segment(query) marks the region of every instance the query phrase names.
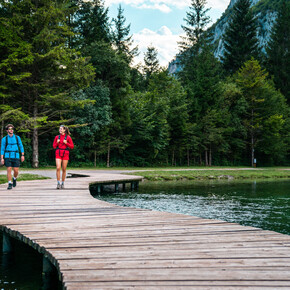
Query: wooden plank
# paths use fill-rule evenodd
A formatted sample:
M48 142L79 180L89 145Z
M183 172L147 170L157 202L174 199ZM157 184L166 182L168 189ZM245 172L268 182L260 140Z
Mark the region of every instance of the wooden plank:
M245 287L258 289L267 287L286 288L290 285L290 236L250 227L244 227L234 223L228 223L223 221L203 219L179 214L163 213L141 209L125 208L94 199L89 192L89 184L96 182L119 182L127 180L131 177L114 174L96 174L92 171L90 177L67 180L67 190L56 190L54 180L19 182L17 187L11 192L0 190L0 219L1 229L46 255L61 273L63 283L67 289L180 289L188 288L203 289L237 289ZM130 180L137 180L138 176ZM5 189L3 184L0 188Z

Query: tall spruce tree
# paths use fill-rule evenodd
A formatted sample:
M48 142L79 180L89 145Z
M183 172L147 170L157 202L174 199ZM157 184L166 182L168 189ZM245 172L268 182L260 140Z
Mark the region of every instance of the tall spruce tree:
M288 109L285 101L285 97L274 88L272 82L267 79L268 73L263 69L261 67L258 61L252 58L252 59L246 62L235 76L235 83L241 88L242 96L246 102L245 111L243 117L243 122L247 132L248 143L250 148L251 164L253 166L255 157L263 151L271 154L272 156L279 155L279 152L270 152L275 148L280 148L281 152L285 151L285 145L281 135ZM260 152L257 149L260 144Z
M27 66L33 62L33 56L31 50L31 45L22 38L21 27L17 20L7 15L8 12L5 6L1 5L0 12L0 101L0 111L1 133L1 139L3 136L5 122L10 121L18 127L22 127L20 123L28 118L21 109L14 106L14 102L13 89L15 84L30 76L30 71L26 71Z
M98 140L102 143L102 148L107 148L107 164L110 165L110 157L113 155L118 156L118 150L123 150L127 145L127 141L130 136L129 132L130 120L128 109L128 95L130 91L130 69L128 60L123 53L119 53L113 46L113 39L111 31L111 24L108 17L108 10L104 6L104 1L96 0L91 3L82 0L84 11L77 12L75 18L78 24L75 31L79 33L80 45L82 53L90 58L90 62L94 67L96 74L96 79L102 80L103 85L109 88L112 107L112 122L106 130L106 134L102 134L102 140ZM84 30L82 25L88 22L91 26ZM79 13L81 16L81 22L78 17ZM116 151L111 153L111 149ZM87 32L91 29L93 31Z
M122 9L121 5L119 5L117 18L114 18L113 21L115 25L113 33L113 43L115 46L119 54L124 54L124 57L125 55L129 64L133 60L134 56L138 55L138 47L134 47L132 48L133 43L132 36L133 35L129 36L130 32L130 24L126 26L125 25L126 19L123 14L124 13L124 9Z
M207 14L210 9L206 9L205 6L207 2L206 0L192 0L189 8L189 12L186 13L186 18L184 19L187 25L187 26L183 25L181 26L187 36L181 37L179 45L182 55L181 59L182 59L189 54L191 54L193 49L197 51L200 44L205 40L207 35L206 32L206 27L210 22L210 18Z
M80 54L74 50L67 47L68 40L73 34L67 25L67 18L70 12L67 9L66 1L62 2L57 2L50 0L40 1L23 0L25 1L3 1L7 12L7 23L17 23L16 27L11 27L14 29L21 27L20 34L21 40L30 44L30 48L32 60L24 66L19 67L26 77L18 81L15 80L14 86L10 88L13 93L13 106L17 107L21 107L23 112L29 116L28 128L31 128L32 132L33 158L32 163L33 167L38 167L39 162L38 141L39 135L50 130L58 124L62 119L62 112L66 111L72 106L76 104L69 96L70 91L74 88L80 88L87 85L92 81L94 74L92 67L88 65L86 59L80 56Z
M74 30L77 34L74 38L74 45L77 47L83 48L89 45L93 42L98 41L103 41L110 44L112 38L110 30L110 26L108 14L108 8L105 8L103 0L94 0L90 1L80 0L76 2L78 9L76 9L73 19L74 20L72 24Z
M158 58L158 52L156 48L152 46L148 46L147 49L146 53L144 55L144 66L143 68L145 76L147 86L152 75L160 70L160 66Z
M223 37L224 46L225 50L222 60L224 68L227 74L231 74L235 72L248 60L252 57L258 58L259 54L257 34L257 23L255 18L251 10L251 0L238 0L233 8L233 12L232 17Z
M214 56L211 47L211 35L205 30L211 19L206 15L209 9L205 8L206 2L205 0L193 0L191 3L190 10L185 20L188 26L182 26L187 36L179 43L181 51L179 58L182 66L182 70L179 74L181 81L187 92L188 101L189 119L188 134L194 142L189 143L192 145L187 155L197 155L197 152L192 152L197 149L201 151L203 150L207 153L198 152L203 155L208 159L207 152L209 152L205 144L199 143L197 146L196 141L203 142L202 140L204 140L196 135L202 136L203 134L204 127L199 126L201 120L210 108L214 107L219 97L218 87L217 85L220 79L219 69L219 64L217 60ZM191 137L195 135L195 139Z
M266 63L267 69L274 77L274 81L277 88L281 90L281 91L287 99L288 104L290 104L290 5L289 1L284 0L278 12L276 22L273 27L271 36L270 40L266 49L267 53L267 59Z

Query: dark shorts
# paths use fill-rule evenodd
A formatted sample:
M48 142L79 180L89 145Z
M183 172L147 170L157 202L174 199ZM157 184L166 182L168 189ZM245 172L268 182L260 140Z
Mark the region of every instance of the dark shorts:
M4 163L6 167L13 167L17 168L20 167L20 159L16 158L8 158L4 159L5 163Z

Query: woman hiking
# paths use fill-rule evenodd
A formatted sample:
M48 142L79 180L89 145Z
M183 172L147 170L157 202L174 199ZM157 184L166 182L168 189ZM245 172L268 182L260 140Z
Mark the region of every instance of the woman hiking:
M59 128L59 132L60 134L55 137L53 144L53 148L57 150L55 152L56 166L57 188L58 189L64 189L64 183L66 176L66 170L69 159L69 149L73 149L74 145L71 136L70 138L70 133L68 127L62 124ZM62 167L62 183L60 183L60 173Z

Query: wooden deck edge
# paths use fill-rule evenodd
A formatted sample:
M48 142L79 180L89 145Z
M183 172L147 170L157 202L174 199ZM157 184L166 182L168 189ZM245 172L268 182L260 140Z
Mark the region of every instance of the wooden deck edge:
M0 225L0 230L10 236L10 237L15 239L31 247L50 261L51 263L56 269L58 273L58 277L61 283L62 283L63 289L66 289L65 284L63 279L63 275L60 269L60 267L58 261L46 248L41 246L37 243L19 232L12 229L6 226L2 225Z

